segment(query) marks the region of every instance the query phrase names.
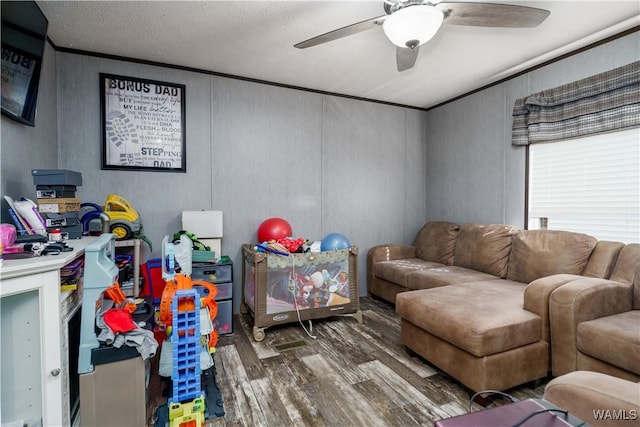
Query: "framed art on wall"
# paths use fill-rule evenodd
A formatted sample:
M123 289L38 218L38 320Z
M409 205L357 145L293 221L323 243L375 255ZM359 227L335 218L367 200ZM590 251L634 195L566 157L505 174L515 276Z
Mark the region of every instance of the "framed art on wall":
M2 43L1 78L1 110L3 115L28 126L35 126L38 93L41 70L43 62L48 24L48 20L34 1L3 1L1 5L1 39Z
M186 172L185 85L100 73L102 132L102 170L141 170L175 172Z
M35 119L35 106L38 86L40 63L39 59L24 52L2 43L2 112L13 119L33 126Z

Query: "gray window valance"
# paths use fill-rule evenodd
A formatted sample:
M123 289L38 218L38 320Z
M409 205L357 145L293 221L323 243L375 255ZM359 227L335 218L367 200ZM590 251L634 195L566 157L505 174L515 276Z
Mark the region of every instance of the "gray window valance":
M640 126L640 60L630 64L587 78L558 87L533 94L516 100L513 113L512 145L522 146L534 143L561 140L593 134L613 131L631 127Z

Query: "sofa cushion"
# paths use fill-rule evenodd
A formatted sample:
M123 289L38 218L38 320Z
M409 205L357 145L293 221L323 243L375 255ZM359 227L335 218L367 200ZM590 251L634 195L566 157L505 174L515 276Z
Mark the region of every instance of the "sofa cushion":
M577 327L576 337L578 350L590 356L634 373L640 375L640 310L632 310L617 314L579 323Z
M413 243L416 248L416 256L424 260L440 263L446 265L451 265L453 262L455 247L459 229L459 225L454 223L443 221L432 221L426 223L418 233Z
M539 278L555 274L563 273L580 275L583 271L591 253L598 241L594 237L579 233L555 230L519 230L513 237L507 275L507 279L519 282L528 283Z
M616 261L620 252L625 245L620 242L598 241L590 257L583 273L583 275L587 277L604 278L609 278L616 264Z
M374 264L373 271L376 277L380 278L392 283L407 287L407 276L412 273L419 270L424 269L443 266L443 264L427 261L417 258L413 258L409 259L394 260L384 261L380 261Z
M636 268L640 262L640 243L632 243L626 245L621 251L619 255L613 272L610 278L612 280L628 284L633 283Z
M407 276L406 287L411 290L424 289L469 282L492 280L498 278L492 275L463 267L451 266L441 266L439 267L413 271Z
M478 357L498 353L540 341L541 337L541 321L539 316L522 309L524 284L501 279L488 281L468 283L437 288L404 292L396 296L396 311L404 319L424 330Z
M518 231L515 227L508 225L482 224L469 223L461 225L456 244L454 260L454 265L471 269L497 276L501 278L505 278L507 273L507 265L511 248L512 235Z

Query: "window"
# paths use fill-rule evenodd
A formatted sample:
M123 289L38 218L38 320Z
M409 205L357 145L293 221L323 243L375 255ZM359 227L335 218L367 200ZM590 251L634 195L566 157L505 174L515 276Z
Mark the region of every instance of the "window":
M545 217L547 228L585 233L600 239L627 243L640 242L640 127L627 130L547 143L530 144L529 149L529 196L528 229L544 228Z
M627 243L640 241L640 60L584 79L516 99L513 113L512 146L528 146L528 229L547 228L587 233L601 240L619 241Z

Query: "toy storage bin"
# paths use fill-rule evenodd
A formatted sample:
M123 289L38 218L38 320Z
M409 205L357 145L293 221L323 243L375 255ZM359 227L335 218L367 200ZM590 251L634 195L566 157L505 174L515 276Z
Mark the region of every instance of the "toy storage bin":
M298 312L302 321L329 317L339 315L353 314L359 322L362 322L359 300L357 265L358 248L354 246L341 250L298 254L296 253L285 256L268 253L256 252L252 245L246 244L242 247L243 255L242 302L244 308L248 309L254 320L253 330L254 340L261 341L265 338L264 329L270 326L298 321Z
M232 298L232 287L233 283L231 282L224 283L218 284L211 282L209 283L215 284L217 289L217 293L214 300L218 301ZM195 284L194 283L193 288L196 289L200 293L200 297L206 297L209 293L209 289L199 285Z
M193 280L200 280L216 284L232 281L232 263L208 263L192 262L192 272L191 276Z
M232 332L232 284L230 281L229 283L219 284L215 284L218 290L215 299L218 307L216 316L214 320L214 325L220 335L228 334ZM193 288L198 291L201 298L205 297L209 294L209 290L206 288L198 285L194 285Z
M218 312L214 321L217 330L220 335L228 334L232 332L232 322L233 274L233 266L231 262L225 263L193 263L192 264L192 279L205 281L214 284L218 290L215 299L218 305ZM197 289L202 297L206 296L210 291L206 288L195 284L193 289Z
M215 327L219 334L220 335L224 335L228 334L232 332L232 300L225 300L223 301L218 301L218 312L214 322Z

